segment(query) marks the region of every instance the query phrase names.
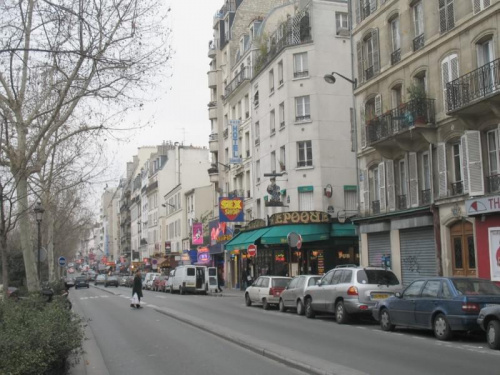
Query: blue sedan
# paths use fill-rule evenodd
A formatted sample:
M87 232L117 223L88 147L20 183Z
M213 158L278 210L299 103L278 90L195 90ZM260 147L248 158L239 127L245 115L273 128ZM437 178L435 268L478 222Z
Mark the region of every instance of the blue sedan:
M417 279L405 289L402 294L398 293L394 296L379 302L373 311L374 318L379 321L383 331L392 331L397 326L401 326L433 330L436 338L440 340L449 340L452 336L453 331L471 331L480 329L477 320L481 308L492 305L500 305L500 288L490 281L476 278L442 277Z

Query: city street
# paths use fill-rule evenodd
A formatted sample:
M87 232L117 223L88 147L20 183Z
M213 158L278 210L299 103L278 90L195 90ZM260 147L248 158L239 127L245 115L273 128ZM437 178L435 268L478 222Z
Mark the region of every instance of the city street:
M211 374L298 374L297 368L309 373L362 374L489 374L499 365L500 353L489 349L482 338L460 336L449 342L439 342L430 332L401 330L391 333L382 332L376 324L366 321L350 325L337 325L331 317L322 317L312 320L298 316L293 312L281 313L277 310L264 311L258 306L246 307L241 292L227 292L225 296L184 296L144 291L143 310L130 309L131 289L122 287L102 288L91 285L90 289L71 290L71 298L74 304L74 310L87 320L108 371L112 374L146 373L151 374L163 373L169 368L169 373L186 374L204 373ZM296 368L288 367L265 356L279 360Z

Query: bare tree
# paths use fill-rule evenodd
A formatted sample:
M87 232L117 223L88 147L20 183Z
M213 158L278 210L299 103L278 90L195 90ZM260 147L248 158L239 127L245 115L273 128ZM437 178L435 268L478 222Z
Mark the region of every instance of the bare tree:
M33 290L39 287L34 256L31 250L31 228L27 213L30 205L28 183L30 176L40 171L46 163L54 148L80 133L105 131L118 123L120 118L114 116L137 104L143 89L150 88L161 79L160 73L170 59L169 30L165 22L168 11L162 0L2 0L0 4L0 115L7 121L0 152L0 166L7 166L15 178L24 263L26 271L28 289Z

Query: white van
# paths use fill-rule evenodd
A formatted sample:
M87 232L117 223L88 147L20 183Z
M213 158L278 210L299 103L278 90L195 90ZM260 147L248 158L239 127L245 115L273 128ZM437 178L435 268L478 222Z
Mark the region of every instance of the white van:
M209 272L213 272L212 267L188 265L177 266L174 271L174 275L169 277L173 278L170 284L170 293L177 292L177 290L180 294L184 294L188 292L206 294L209 289Z
M151 290L152 284L154 280L155 276L159 276L161 275L160 273L152 272L147 272L145 278L143 282L143 289L146 289Z

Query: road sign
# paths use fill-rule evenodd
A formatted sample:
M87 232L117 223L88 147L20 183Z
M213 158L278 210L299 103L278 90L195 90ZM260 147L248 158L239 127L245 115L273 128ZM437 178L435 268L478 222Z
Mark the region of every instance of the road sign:
M301 235L295 232L290 232L289 234L288 232L287 239L288 243L291 248L295 248L300 249L302 245L302 239Z
M66 258L62 256L58 258L58 262L61 267L64 267L66 264Z
M249 244L247 250L248 256L255 256L257 251L257 246L253 244Z

